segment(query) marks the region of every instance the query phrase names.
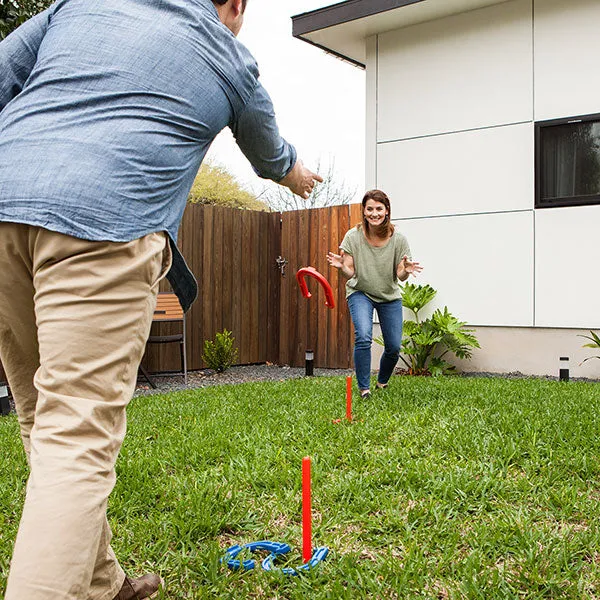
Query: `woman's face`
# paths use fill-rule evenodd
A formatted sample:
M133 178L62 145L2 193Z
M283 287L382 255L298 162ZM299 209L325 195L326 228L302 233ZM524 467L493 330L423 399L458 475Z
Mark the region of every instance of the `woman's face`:
M376 227L383 224L388 213L387 209L383 203L373 199L368 199L364 207L364 216L371 227L372 226Z

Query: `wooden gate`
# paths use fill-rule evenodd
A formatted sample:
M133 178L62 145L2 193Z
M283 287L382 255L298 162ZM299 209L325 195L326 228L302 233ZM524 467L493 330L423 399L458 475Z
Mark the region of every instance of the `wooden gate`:
M349 368L352 363L352 328L345 297L345 280L336 269L330 268L326 260L327 251L338 252L339 244L348 229L360 221L360 204L339 206L282 213L281 256L288 261L281 281L279 355L278 363L293 366L304 366L306 349L312 349L315 354L315 366L331 368ZM325 298L322 288L312 279L307 280L312 296L309 300L302 297L295 276L297 269L312 265L329 280L336 300L335 310L325 307Z

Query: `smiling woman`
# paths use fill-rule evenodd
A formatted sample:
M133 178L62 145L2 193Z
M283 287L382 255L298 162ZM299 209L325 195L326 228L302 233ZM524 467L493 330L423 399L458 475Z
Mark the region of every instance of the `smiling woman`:
M407 240L392 224L390 202L386 194L379 190L371 190L366 193L362 200L363 214L362 223L348 231L340 245L341 255L330 252L327 258L330 265L341 270L344 277L349 278L346 287L346 296L355 331L354 360L358 387L362 398L370 397L370 374L373 319L373 311L377 310L383 336L385 349L381 359L376 389L385 389L398 361L402 334L402 310L401 291L398 283L407 279L410 274L417 275L422 269L420 263L410 260L410 250Z

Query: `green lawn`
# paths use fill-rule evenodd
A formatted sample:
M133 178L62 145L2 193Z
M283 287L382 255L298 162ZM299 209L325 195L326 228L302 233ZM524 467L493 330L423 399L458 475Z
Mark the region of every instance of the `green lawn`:
M394 379L389 389L362 403L355 400L355 423L333 424L331 420L345 415L345 379L319 378L220 387L134 399L129 410L129 431L118 464L118 483L109 505L115 549L126 569L135 575L156 568L167 581L167 598L270 598L317 599L364 598L499 599L508 598L600 598L600 389L597 384L520 380L404 377ZM313 457L313 543L330 547L330 557L317 569L299 578L264 572L232 573L218 563L222 552L230 545L270 538L293 546L289 566L301 563L301 459L306 455ZM15 417L0 419L0 441L3 459L0 481L0 597L4 588L11 548L16 531L26 475Z

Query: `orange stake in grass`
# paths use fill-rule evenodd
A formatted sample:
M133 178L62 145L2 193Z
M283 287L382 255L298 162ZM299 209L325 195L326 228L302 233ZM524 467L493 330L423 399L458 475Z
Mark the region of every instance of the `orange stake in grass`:
M352 421L352 376L347 376L346 379L346 417L348 421Z
M311 510L311 461L310 457L304 457L302 463L302 524L303 546L302 551L304 563L306 563L312 558L312 533Z

